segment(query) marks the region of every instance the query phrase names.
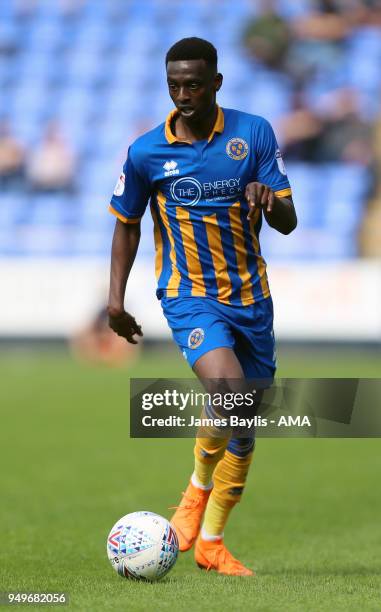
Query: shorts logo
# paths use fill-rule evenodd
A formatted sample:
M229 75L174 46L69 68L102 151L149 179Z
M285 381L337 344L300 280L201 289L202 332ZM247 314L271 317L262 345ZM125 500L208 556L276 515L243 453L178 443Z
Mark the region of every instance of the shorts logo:
M248 154L249 147L246 141L240 138L236 137L229 140L226 146L226 152L231 159L237 160L241 160L245 158Z
M188 340L188 347L191 349L195 349L199 347L202 343L204 339L205 335L204 330L201 328L194 328L189 335Z
M115 196L119 196L123 195L125 187L125 175L126 174L122 173L119 178L114 190L114 194Z

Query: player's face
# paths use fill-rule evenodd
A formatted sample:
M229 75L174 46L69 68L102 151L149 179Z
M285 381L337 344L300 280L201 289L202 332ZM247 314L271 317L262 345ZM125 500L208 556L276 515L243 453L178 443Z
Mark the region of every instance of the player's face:
M216 92L220 89L222 82L222 75L216 73L208 66L204 60L188 60L186 61L172 61L167 63L167 79L170 96L180 114L184 119L193 121L202 120L210 114L214 109L216 98Z

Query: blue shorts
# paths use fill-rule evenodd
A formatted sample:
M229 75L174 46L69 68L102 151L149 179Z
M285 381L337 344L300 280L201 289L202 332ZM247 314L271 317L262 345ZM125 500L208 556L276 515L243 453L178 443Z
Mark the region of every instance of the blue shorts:
M262 300L251 305L239 306L223 304L212 298L204 297L181 297L173 298L163 297L161 301L163 311L175 341L192 368L201 356L215 348L226 347L233 349L240 363L246 378L270 379L274 377L276 366L275 343L273 329L273 306L271 297Z

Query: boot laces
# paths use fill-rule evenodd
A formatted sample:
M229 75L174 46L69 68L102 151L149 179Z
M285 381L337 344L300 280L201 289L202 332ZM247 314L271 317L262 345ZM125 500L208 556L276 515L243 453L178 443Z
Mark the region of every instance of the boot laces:
M189 496L186 492L182 492L182 500L179 506L172 506L168 508L171 509L175 509L175 510L180 508L186 510L192 510L199 506L201 499L199 496L195 497ZM185 503L182 502L185 500Z

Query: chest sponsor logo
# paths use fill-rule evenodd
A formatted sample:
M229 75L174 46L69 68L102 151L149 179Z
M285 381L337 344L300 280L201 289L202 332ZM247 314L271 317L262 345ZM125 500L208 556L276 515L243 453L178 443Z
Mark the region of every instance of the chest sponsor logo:
M183 204L190 206L196 205L200 200L202 196L202 187L199 181L191 177L185 177L175 180L171 185L170 190L172 198L176 201Z
M177 168L178 164L173 160L169 161L166 161L163 167L165 171L164 174L165 177L171 176L180 174L179 173L179 169Z
M243 139L236 137L229 140L226 146L226 152L231 159L238 160L243 160L248 154L249 147L247 142Z
M196 179L192 177L185 177L175 180L170 187L170 192L173 200L186 206L194 206L202 199L207 202L222 201L237 197L242 193L241 178L235 178L223 179L210 182L200 182Z

